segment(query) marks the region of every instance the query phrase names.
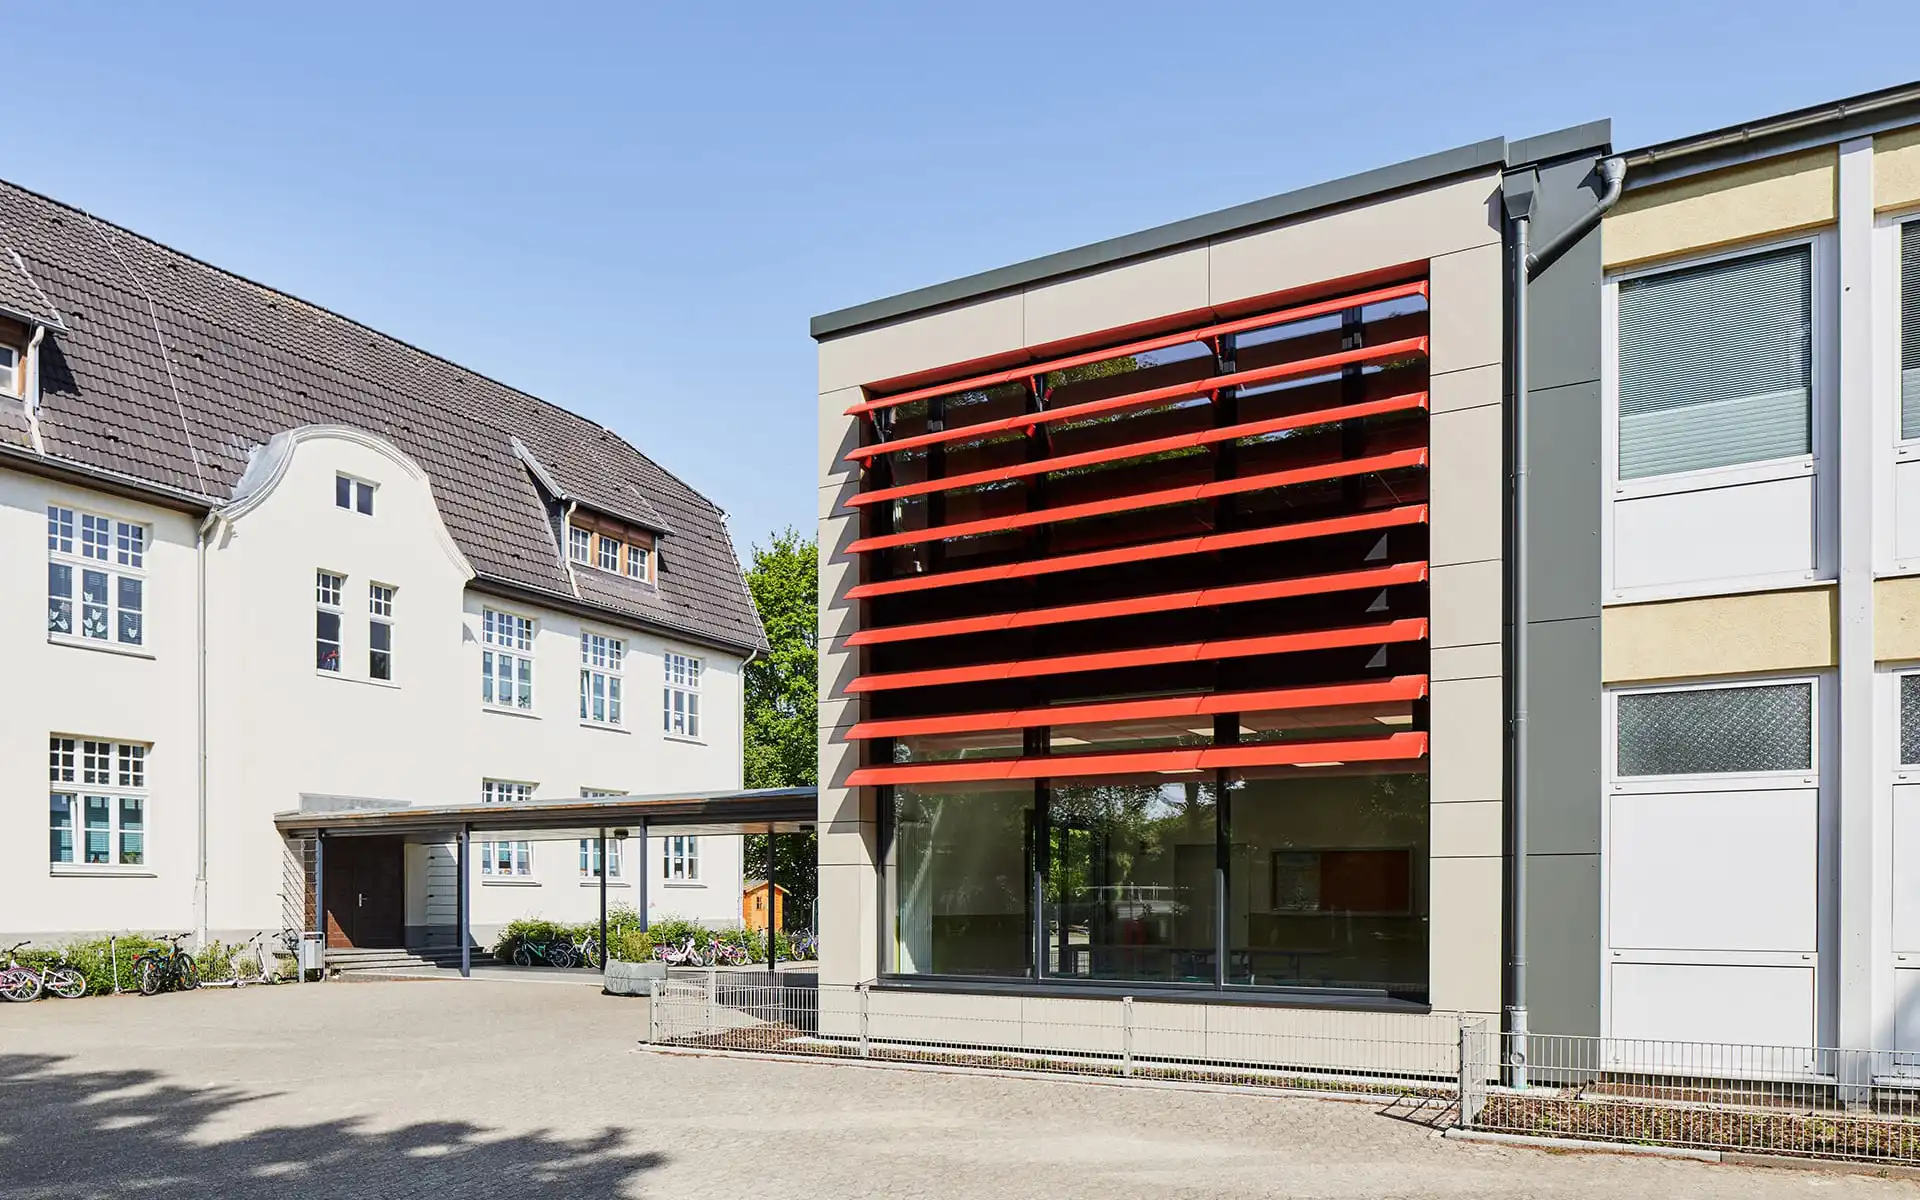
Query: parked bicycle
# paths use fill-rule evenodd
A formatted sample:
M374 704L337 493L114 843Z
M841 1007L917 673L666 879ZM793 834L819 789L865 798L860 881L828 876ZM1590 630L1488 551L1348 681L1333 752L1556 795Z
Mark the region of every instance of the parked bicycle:
M573 944L575 964L597 969L602 966L600 946L597 937L590 933Z
M23 940L6 951L6 967L0 970L0 995L12 1002L30 1002L45 992L64 998L80 998L87 990L86 978L78 972L57 962L38 971L17 961L17 951L32 943Z
M571 967L575 965L575 948L571 940L545 941L522 940L513 952L512 960L516 966L527 967L540 963L560 967Z
M248 986L277 982L273 974L265 942L268 935L262 930L235 948L229 960L231 971L230 977L222 980L202 980L200 987L229 987L237 989Z
M655 948L656 959L671 966L684 966L699 967L707 965L693 937L689 936L682 945L660 945Z
M751 952L735 943L717 939L710 940L707 953L710 965L736 966L749 964L752 960Z
M812 960L818 958L818 940L816 935L810 931L794 935L790 942L790 956L796 960Z
M161 938L169 945L143 952L134 962L133 968L140 994L151 996L166 988L190 990L199 986L198 968L191 954L180 949L179 943L190 935L185 933Z

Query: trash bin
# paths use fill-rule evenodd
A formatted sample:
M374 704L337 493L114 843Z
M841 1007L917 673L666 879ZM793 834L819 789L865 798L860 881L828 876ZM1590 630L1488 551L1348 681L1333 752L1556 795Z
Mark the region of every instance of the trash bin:
M325 961L325 949L324 936L317 932L308 932L301 935L298 950L298 966L303 980L308 977L309 972L318 973L324 979Z

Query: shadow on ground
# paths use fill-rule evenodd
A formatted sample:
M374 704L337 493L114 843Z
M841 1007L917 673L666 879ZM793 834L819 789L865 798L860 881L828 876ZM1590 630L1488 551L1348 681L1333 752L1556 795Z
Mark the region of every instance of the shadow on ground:
M10 1200L120 1196L330 1197L607 1196L622 1195L644 1173L665 1163L664 1156L628 1149L626 1133L610 1129L581 1140L542 1131L512 1133L461 1122L420 1123L384 1131L355 1118L231 1131L246 1120L241 1107L271 1096L233 1088L183 1086L154 1071L73 1072L60 1069L65 1059L48 1055L0 1055L0 1196Z

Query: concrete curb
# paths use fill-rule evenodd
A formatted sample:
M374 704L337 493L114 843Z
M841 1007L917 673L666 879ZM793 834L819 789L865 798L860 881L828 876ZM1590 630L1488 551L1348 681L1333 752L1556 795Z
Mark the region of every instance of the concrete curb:
M1525 1146L1540 1149L1576 1150L1671 1158L1716 1163L1722 1162L1724 1157L1721 1151L1679 1147L1666 1147L1590 1140L1465 1130L1449 1128L1442 1132L1442 1136L1451 1140Z

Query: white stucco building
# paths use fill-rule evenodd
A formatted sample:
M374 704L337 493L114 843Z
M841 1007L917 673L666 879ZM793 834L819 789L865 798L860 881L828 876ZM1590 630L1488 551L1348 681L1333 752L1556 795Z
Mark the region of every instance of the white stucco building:
M49 798L0 808L0 936L43 940L126 929L232 938L324 920L333 946L426 946L452 930L456 887L451 846L370 839L327 867L324 898L314 896L311 848L276 833L273 815L310 807L428 805L725 789L741 784L742 666L765 643L719 509L609 431L531 396L11 185L0 184L0 548L0 646L20 673L0 719L0 775L10 796ZM475 843L470 891L476 940L519 915L585 921L599 909L598 848L577 840ZM678 836L610 843L610 899L719 925L740 920L740 839Z

